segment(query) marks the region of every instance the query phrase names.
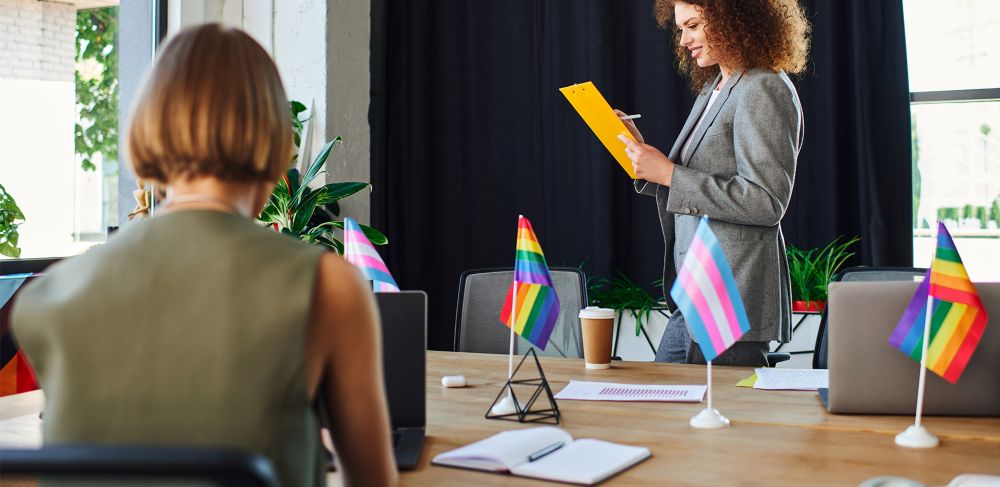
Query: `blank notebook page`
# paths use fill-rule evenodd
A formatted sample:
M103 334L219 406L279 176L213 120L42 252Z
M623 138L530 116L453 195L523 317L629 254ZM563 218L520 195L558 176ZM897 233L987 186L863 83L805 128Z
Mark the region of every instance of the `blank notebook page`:
M594 484L607 478L650 456L650 452L647 448L622 445L591 439L580 439L534 462L524 463L510 469L513 474L544 479L583 484Z

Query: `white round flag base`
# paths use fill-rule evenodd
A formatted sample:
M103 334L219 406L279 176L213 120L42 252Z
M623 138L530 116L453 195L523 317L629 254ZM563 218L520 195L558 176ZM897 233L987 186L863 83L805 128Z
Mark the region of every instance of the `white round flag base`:
M491 413L495 415L504 415L513 414L517 413L514 400L510 395L508 395L495 404L491 409Z
M690 425L695 428L706 429L714 429L728 427L730 423L729 419L726 418L720 414L718 410L705 408L690 420Z
M938 446L939 442L938 438L929 432L925 427L921 426L911 425L903 432L896 435L895 439L895 443L900 446L911 448L932 448Z

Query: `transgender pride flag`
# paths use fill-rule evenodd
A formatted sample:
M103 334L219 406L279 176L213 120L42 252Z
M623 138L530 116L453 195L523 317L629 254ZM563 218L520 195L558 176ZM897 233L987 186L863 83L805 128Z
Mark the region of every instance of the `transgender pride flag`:
M692 330L706 360L710 362L736 342L750 327L743 303L736 286L731 269L716 237L710 229L707 217L702 217L670 293L678 308Z
M359 224L353 218L344 218L344 258L360 269L365 277L373 282L373 291L378 292L400 292L399 288L380 256L363 232Z

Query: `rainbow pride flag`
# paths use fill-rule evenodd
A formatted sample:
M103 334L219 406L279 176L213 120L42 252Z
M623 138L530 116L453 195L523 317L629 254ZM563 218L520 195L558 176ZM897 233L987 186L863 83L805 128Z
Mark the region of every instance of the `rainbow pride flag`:
M360 269L365 277L373 282L373 288L375 292L399 292L400 289L378 253L363 232L359 224L353 218L344 218L344 258Z
M706 360L711 361L730 347L750 328L744 305L736 285L731 269L719 243L709 225L707 217L702 217L670 292L671 296L693 332Z
M500 316L500 321L539 348L544 350L553 331L560 311L560 304L553 286L545 258L537 238L528 219L520 215L517 234L514 277L514 281L508 291ZM516 305L516 324L512 325L511 312L514 301L513 296L515 285L517 290Z
M937 246L931 267L918 287L889 340L891 345L917 361L921 360L928 296L933 297L931 314L930 337L926 364L929 369L951 383L956 383L968 363L984 332L988 315L973 284L969 278L953 240L943 223L939 222Z
M14 339L10 319L11 312L16 293L28 282L37 276L32 274L0 275L0 396L4 396L39 389L37 379L24 354Z

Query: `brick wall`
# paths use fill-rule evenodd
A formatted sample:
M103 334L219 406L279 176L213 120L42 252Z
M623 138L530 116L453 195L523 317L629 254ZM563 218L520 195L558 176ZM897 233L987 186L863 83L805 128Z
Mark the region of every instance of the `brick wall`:
M37 0L0 0L0 78L74 82L74 74L76 7L69 4Z

